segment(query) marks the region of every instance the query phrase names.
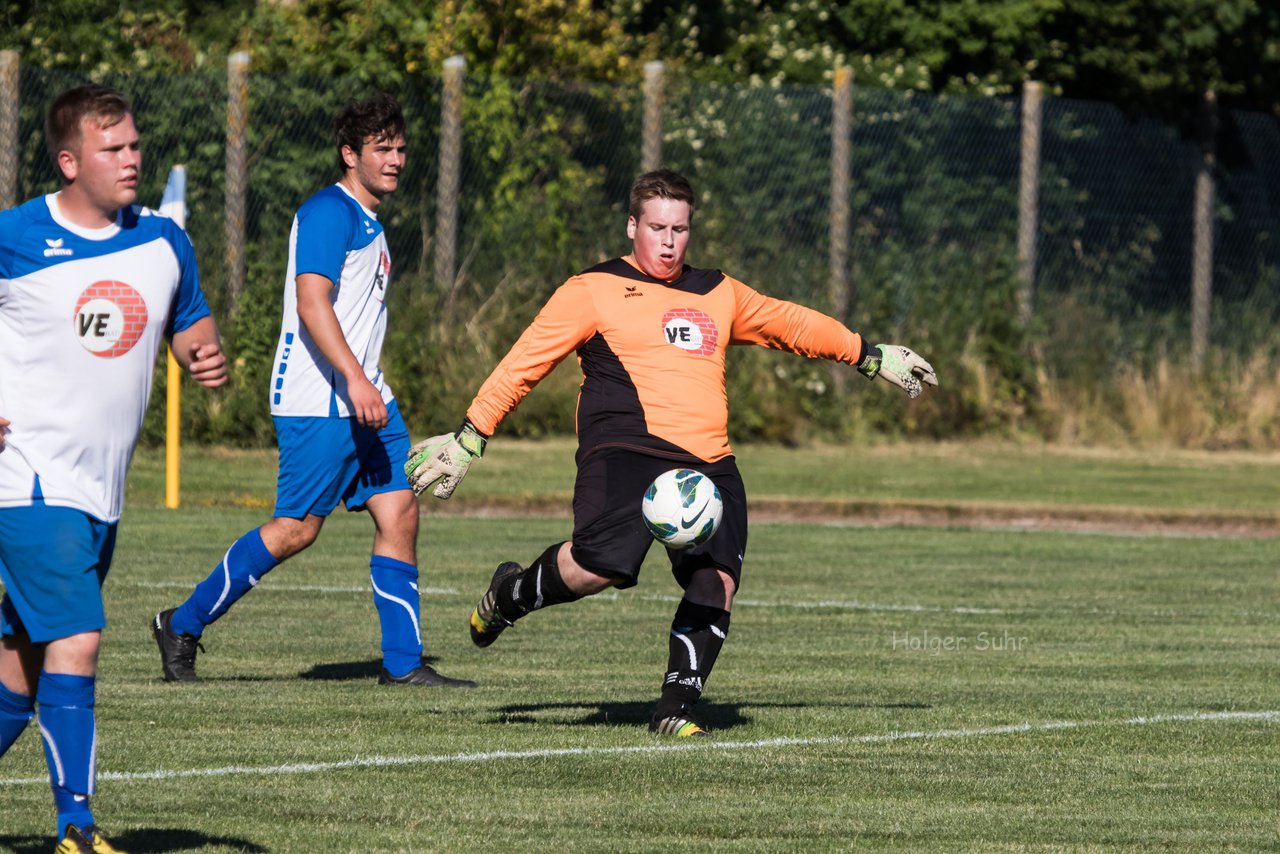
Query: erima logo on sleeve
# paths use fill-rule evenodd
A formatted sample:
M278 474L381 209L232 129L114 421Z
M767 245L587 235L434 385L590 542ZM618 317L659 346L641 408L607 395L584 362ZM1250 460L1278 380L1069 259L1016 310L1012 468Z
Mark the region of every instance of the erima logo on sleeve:
M145 301L139 292L125 282L103 280L90 285L77 300L73 317L73 330L83 347L97 357L114 358L126 354L137 344L146 328L148 317Z
M715 352L718 339L718 333L714 322L710 316L700 310L687 308L669 310L663 317L663 333L668 343L694 355L706 356Z
M45 241L48 247L43 252L44 258L72 256L74 253L72 249L68 248L64 248L64 239L60 238L46 238Z

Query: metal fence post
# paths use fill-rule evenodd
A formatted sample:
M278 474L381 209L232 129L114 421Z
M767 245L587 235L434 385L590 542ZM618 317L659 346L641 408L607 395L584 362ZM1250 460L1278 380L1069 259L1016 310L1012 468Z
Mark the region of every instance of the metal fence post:
M662 163L662 149L664 65L663 61L649 61L644 64L644 96L641 165L642 173L658 169Z
M248 83L249 53L241 51L233 54L228 58L228 98L226 168L225 225L226 296L228 313L234 315L246 278L247 147L246 140L249 87Z
M1037 257L1038 197L1043 97L1042 84L1036 81L1027 81L1023 89L1022 107L1020 173L1017 249L1019 288L1018 301L1019 318L1024 326L1030 322L1032 316Z
M461 167L461 137L463 86L466 59L460 55L447 58L443 64L443 85L437 192L435 278L442 287L448 287L454 280L457 237L458 203Z
M850 303L849 256L850 226L852 71L846 67L838 67L835 71L833 90L829 241L830 300L834 317L846 323Z
M1193 369L1198 372L1202 369L1208 347L1212 289L1213 246L1213 212L1215 189L1213 173L1216 158L1217 104L1216 93L1211 90L1204 93L1202 105L1201 154L1195 185L1191 318L1191 358Z
M20 94L19 53L13 50L2 50L0 54L0 211L17 205L17 189L19 150L19 116Z

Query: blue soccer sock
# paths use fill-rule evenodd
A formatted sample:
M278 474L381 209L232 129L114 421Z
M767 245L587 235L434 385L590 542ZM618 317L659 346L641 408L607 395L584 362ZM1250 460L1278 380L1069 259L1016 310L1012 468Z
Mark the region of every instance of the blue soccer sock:
M191 596L176 609L171 620L172 632L199 637L206 626L217 620L237 601L256 585L261 578L280 563L270 552L263 542L259 529L254 529L244 535L231 545L221 562L208 577L197 585Z
M15 692L0 684L0 755L1 757L23 732L30 720L34 717L35 701L33 697Z
M370 571L375 603L381 625L382 639L383 666L392 676L401 677L420 665L423 651L420 629L420 611L417 566L375 553L370 560Z
M88 800L95 787L96 770L95 677L55 673L41 671L35 699L39 707L39 722L58 818L58 839L63 838L67 824L73 823L81 827L95 823Z

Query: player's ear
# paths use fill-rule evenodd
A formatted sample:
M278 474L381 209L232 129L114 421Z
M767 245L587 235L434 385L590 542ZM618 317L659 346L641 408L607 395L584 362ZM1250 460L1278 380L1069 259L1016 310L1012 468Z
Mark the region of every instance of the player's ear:
M628 217L627 234L628 239L634 240L636 236L638 225L636 218L633 216Z
M359 159L359 152L355 151L350 145L343 145L341 151L341 155L346 168L353 169L357 166Z
M57 166L64 181L69 182L74 181L78 174L78 160L75 154L66 148L58 152L56 159Z

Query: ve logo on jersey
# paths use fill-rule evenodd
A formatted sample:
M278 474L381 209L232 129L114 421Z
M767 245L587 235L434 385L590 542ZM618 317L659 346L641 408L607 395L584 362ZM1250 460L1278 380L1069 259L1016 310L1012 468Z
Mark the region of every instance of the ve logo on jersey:
M683 308L667 311L663 318L663 333L668 343L692 354L704 356L714 354L718 340L718 334L714 323L710 316L698 309Z
M73 320L74 331L85 350L103 358L115 358L128 353L139 341L147 323L148 315L144 298L130 285L117 281L103 280L90 285L81 295L76 304Z

